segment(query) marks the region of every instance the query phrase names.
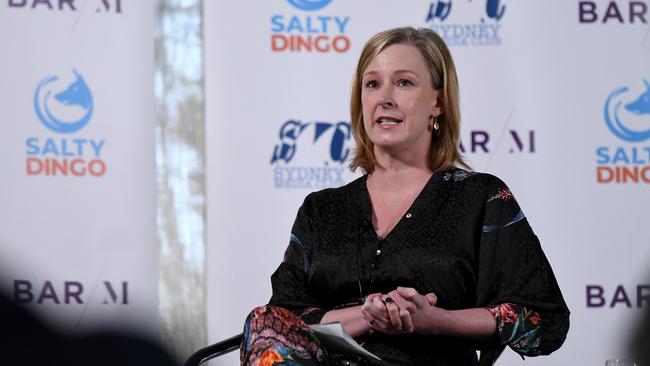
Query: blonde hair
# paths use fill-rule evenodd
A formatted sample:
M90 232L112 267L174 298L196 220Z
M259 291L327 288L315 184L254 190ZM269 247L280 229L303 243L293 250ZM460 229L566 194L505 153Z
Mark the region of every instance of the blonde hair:
M460 117L458 80L454 64L448 48L440 36L432 30L423 28L402 27L381 32L372 37L363 47L357 66L352 87L350 108L352 132L356 143L355 154L350 164L351 169L361 168L366 173L373 172L376 162L372 143L366 133L364 126L361 96L363 74L370 63L377 55L390 46L396 44L407 44L416 47L422 55L429 70L434 90L441 89L442 114L438 117L439 129L432 132L432 143L427 162L429 167L434 172L451 168L457 165L470 169L464 161L460 152Z

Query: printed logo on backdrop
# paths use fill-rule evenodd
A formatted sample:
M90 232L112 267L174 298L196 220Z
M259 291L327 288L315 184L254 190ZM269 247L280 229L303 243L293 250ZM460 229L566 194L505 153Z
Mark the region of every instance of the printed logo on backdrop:
M37 86L34 98L34 108L39 119L44 126L55 132L62 133L70 133L78 131L86 125L89 121L93 111L93 100L91 92L82 76L74 69L75 80L61 92L56 92L53 88L54 84L59 80L59 76L51 76L47 77Z
M111 13L118 14L122 13L122 0L86 0L82 1L76 0L8 0L8 7L15 9L37 10L62 11L70 11L75 12L81 10L83 5L94 8L96 13Z
M275 52L344 53L350 49L350 38L346 35L349 22L349 16L322 12L333 0L286 0L289 5L299 12L276 14L271 17L271 50Z
M274 147L270 163L274 168L274 187L279 188L308 188L315 189L319 188L336 187L347 183L346 177L352 174L347 166L353 155L353 139L349 122L316 122L306 123L296 120L288 120L279 129L278 138ZM460 149L462 153L472 156L493 154L500 146L504 146L510 154L535 154L537 146L535 130L525 130L509 129L501 133L485 130L472 130L461 133Z
M346 184L346 173L350 171L347 165L352 156L352 149L350 145L352 141L350 122L303 122L296 120L288 120L280 127L277 141L274 147L270 163L273 167L274 181L275 188L296 188L317 189L340 186Z
M67 281L55 282L47 280L42 282L34 282L27 280L22 279L13 281L13 299L15 304L85 304L90 302L93 297L93 302L98 301L102 304L107 305L112 304L129 305L129 293L128 282L124 281L120 282L102 281L102 284L90 289L93 291L87 291L82 282L76 281Z
M290 4L299 9L309 11L317 10L321 9L329 4L333 0L287 0Z
M596 153L596 182L605 184L614 183L650 183L650 84L646 79L641 82L615 88L610 92L605 101L603 111L603 123L612 135L612 140L618 143L596 147Z
M588 284L586 287L586 308L611 308L620 307L635 308L648 307L650 304L650 284L638 284L635 286L628 286L618 285L614 287L601 284Z
M441 36L449 46L498 46L502 44L500 32L502 20L506 14L505 0L455 0L442 0L430 2L426 17L426 24Z
M509 154L528 153L532 154L536 153L536 130L523 130L509 129L498 134L493 131L483 130L479 130L461 131L460 151L464 154L492 154L501 145L506 146Z
M91 89L81 73L74 68L71 73L46 76L36 85L33 100L34 118L43 128L43 134L28 137L25 142L26 150L26 171L29 176L103 176L106 171L106 165L101 157L105 143L105 139L97 139L81 137L76 133L84 130L92 120L95 103Z
M621 24L648 24L649 11L647 1L632 1L628 0L620 1L612 1L595 3L595 1L578 1L578 19L580 24L608 24L612 23Z

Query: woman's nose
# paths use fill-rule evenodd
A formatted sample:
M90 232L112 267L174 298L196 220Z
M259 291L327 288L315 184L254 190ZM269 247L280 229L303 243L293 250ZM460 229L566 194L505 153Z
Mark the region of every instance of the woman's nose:
M384 108L394 108L396 105L392 94L392 90L389 89L391 88L386 88L382 94L381 94L379 99L378 104Z
M384 108L389 109L394 107L395 106L393 100L391 99L385 99L381 102L381 106Z

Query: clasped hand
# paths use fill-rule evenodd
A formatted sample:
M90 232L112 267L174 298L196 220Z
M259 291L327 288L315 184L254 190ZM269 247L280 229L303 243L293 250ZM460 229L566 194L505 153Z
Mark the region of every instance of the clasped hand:
M437 301L436 295L432 293L421 295L414 288L400 287L386 294L375 293L368 296L361 308L362 317L367 321L371 329L390 334L406 334L415 332L424 333L438 333L438 323L445 310L435 306Z

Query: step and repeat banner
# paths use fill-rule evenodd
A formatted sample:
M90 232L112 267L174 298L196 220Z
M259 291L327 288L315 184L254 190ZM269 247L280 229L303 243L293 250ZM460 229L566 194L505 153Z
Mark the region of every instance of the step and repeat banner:
M158 335L158 252L156 244L155 199L153 65L153 1L110 0L61 1L5 0L0 3L0 44L3 50L0 59L0 127L0 165L2 172L0 195L0 292L21 306L42 315L51 326L65 331L113 327Z
M572 312L570 331L564 347L550 357L526 360L534 365L603 365L606 359L623 356L625 339L642 307L650 301L650 247L647 232L647 210L650 200L650 8L648 1L576 1L452 0L428 1L362 0L275 0L257 1L204 1L205 28L208 219L208 282L209 342L214 342L241 332L244 318L253 307L267 302L271 294L270 275L281 261L298 207L310 191L343 185L358 176L346 168L354 148L349 125L349 93L356 60L365 41L377 32L398 26L428 27L438 32L450 46L461 79L462 149L474 170L494 173L509 184L538 234ZM506 352L498 364L519 365L523 362L514 352ZM216 364L234 364L238 356L234 354Z

